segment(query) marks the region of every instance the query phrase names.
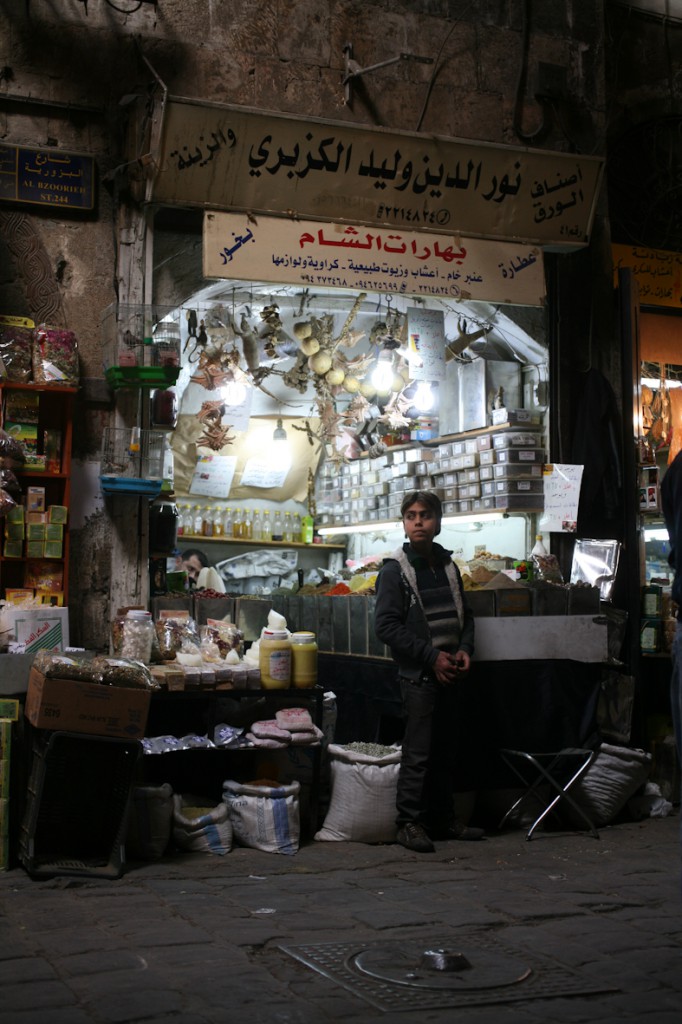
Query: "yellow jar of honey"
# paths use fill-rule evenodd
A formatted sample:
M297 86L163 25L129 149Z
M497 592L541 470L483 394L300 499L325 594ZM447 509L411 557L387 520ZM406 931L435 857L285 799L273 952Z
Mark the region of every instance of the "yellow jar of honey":
M288 689L291 684L292 646L287 630L276 630L264 629L261 637L259 649L259 664L261 676L261 687L267 689Z
M318 666L318 648L315 633L307 631L298 631L291 634L292 674L292 683L295 688L310 688L315 686L317 682Z

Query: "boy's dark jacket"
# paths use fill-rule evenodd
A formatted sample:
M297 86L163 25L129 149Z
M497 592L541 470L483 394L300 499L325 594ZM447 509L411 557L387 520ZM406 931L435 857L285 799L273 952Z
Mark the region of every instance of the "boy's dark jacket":
M398 663L400 676L410 679L416 679L429 674L439 652L431 643L430 633L417 588L413 563L419 559L408 542L385 559L377 579L374 625L377 637L390 648L393 657ZM444 565L457 611L459 638L455 637L456 648L473 655L474 647L474 616L466 602L460 572L451 558L451 553L437 543L433 545L433 553Z

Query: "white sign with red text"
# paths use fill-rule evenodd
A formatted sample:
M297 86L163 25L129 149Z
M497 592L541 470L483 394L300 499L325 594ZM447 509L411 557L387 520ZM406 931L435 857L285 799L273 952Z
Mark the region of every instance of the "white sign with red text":
M207 212L204 217L203 271L206 278L253 280L309 286L487 301L525 305L543 305L545 296L543 251L536 246L397 229L336 224L229 213Z

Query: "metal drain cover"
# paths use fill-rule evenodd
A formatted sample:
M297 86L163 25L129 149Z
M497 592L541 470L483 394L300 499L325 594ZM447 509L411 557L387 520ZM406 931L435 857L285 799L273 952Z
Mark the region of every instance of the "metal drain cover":
M613 985L595 983L593 978L583 978L567 966L535 952L508 949L487 933L471 934L455 933L428 939L412 939L380 943L366 941L323 943L279 947L281 951L382 1011L420 1010L491 1004L618 991Z
M519 959L506 953L467 945L452 947L425 947L423 941L413 941L366 949L351 958L351 964L362 973L381 980L425 989L453 989L457 991L472 991L516 984L528 979L533 971Z

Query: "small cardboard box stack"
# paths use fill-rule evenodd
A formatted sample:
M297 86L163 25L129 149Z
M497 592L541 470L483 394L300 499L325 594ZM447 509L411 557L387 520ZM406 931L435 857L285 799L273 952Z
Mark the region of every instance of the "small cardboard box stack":
M29 678L25 706L26 719L36 728L81 733L105 737L139 740L143 738L148 715L151 694L148 690L119 687L59 678L47 677L36 669L32 669Z

